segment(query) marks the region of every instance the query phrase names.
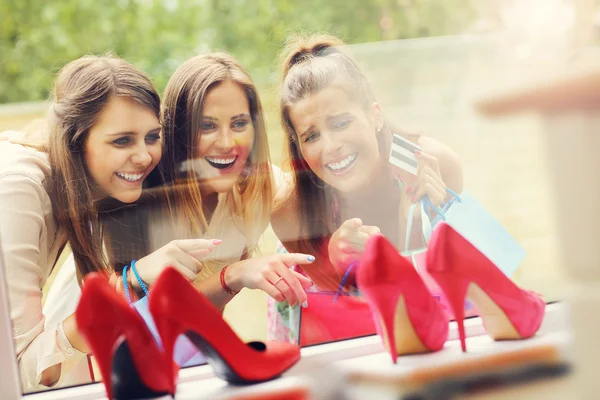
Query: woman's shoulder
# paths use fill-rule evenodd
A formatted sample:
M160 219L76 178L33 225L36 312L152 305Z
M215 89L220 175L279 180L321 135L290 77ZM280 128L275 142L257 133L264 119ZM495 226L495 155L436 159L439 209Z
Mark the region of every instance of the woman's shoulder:
M417 142L423 152L438 157L445 157L456 154L450 147L443 143L431 137L422 134L418 136Z
M275 186L272 213L275 215L282 212L289 212L290 208L294 208L295 200L294 191L295 187L292 173L282 170L279 166L272 164L273 181Z
M416 130L406 129L394 129L394 134L401 136L409 141L414 143L419 146L422 152L436 157L441 164L458 162L458 156L451 148L439 141Z
M456 191L462 191L463 177L462 165L456 152L440 141L424 135L419 136L418 143L423 153L436 157L443 181L446 185Z
M271 164L271 170L275 187L278 188L283 185L287 185L291 184L292 180L292 174L289 172L283 170L282 168L275 164Z
M47 153L36 147L23 144L24 135L18 132L12 131L8 131L0 133L0 178L8 176L22 176L32 180L42 185L46 182L51 175L51 167Z

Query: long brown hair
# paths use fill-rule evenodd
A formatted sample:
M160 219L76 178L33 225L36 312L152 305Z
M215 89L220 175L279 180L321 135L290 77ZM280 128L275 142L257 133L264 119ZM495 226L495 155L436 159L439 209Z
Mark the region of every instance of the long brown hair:
M198 177L192 169L188 169L183 176L179 175L181 163L195 158L195 151L200 139L204 98L209 90L220 83L229 80L239 85L246 93L255 134L255 139L244 172L233 191L227 194L226 201L233 215L243 215L245 232L250 242L255 244L263 230L258 227L267 227L270 216L272 199L272 182L269 150L263 111L257 90L249 74L235 58L225 53L213 53L193 57L178 68L170 79L165 90L163 115L166 152L159 165L169 183L181 182L171 192L170 201L172 208L181 209L185 218L189 222L192 234L201 235L207 230L207 220L203 210ZM240 201L234 201L235 195L239 195Z
M280 107L282 127L286 135L287 156L293 173L295 186L295 196L299 206L300 220L303 224L303 235L306 239L308 247L317 250L322 243L324 238L329 236L338 226L340 222L336 216L332 206L337 196L334 189L330 187L312 171L302 156L298 139L289 115L290 107L308 96L324 89L335 81L340 83L351 98L361 103L366 109L374 103L375 97L366 77L352 58L343 48L344 44L340 39L327 35L291 36L283 52L283 70L280 97ZM385 122L383 127L377 134L380 154L385 154L391 138L389 124Z
M126 61L111 55L104 56L85 56L69 63L61 69L55 82L52 103L49 113L49 123L48 152L53 174L53 209L60 226L65 229L68 241L73 252L79 278L90 272L113 268L111 255L104 252L103 226L99 217L99 207L92 195L95 184L87 170L84 154L84 146L90 130L98 120L100 114L109 101L117 96L131 98L152 111L160 120L160 98L149 78Z

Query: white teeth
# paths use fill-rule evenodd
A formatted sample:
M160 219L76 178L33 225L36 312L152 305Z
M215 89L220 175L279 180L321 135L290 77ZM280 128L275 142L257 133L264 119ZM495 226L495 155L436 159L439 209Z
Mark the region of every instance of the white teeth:
M352 162L356 159L357 155L355 155L357 154L351 155L344 159L338 162L334 163L326 164L327 167L334 171L338 171L346 167Z
M116 174L120 177L126 180L131 182L135 182L141 179L143 175L143 173L139 174L135 174L118 172Z
M227 158L218 158L206 157L207 160L213 163L220 164L229 164L234 162L236 158L237 157Z

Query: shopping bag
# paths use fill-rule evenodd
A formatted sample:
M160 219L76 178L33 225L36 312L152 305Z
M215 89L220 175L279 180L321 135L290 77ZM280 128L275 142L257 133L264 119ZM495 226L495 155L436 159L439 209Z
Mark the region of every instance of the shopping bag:
M430 207L437 215L433 222L434 225L443 220L467 240L491 261L508 277L511 278L525 257L526 252L514 238L500 223L476 198L469 193L463 191L460 195L448 189L452 197L441 209L430 205Z
M299 341L300 346L307 346L372 335L377 333L370 309L365 299L357 293L340 293L328 291L329 292L307 292L309 307L301 309L300 318Z
M206 359L198 350L192 342L184 335L180 335L176 341L175 346L173 359L179 366L184 367L198 365L206 363ZM148 299L147 295L141 299L133 303L132 305L142 317L157 343L162 347L162 342L154 321L149 309Z
M428 202L424 200L423 202L419 201L412 204L409 210L407 221L407 226L404 250L401 254L410 261L433 297L438 301L449 320L454 320L454 313L442 290L435 279L429 274L426 268L427 252L427 248L433 227L431 222L425 210L424 203ZM425 246L421 248L410 250L410 240L412 231L414 216L417 207L421 208L421 225ZM468 298L465 302L465 317L469 317L479 315L477 308Z

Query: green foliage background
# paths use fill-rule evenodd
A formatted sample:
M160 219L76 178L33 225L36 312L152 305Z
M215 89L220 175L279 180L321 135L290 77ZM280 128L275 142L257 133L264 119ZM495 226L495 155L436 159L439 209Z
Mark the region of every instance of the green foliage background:
M0 103L41 100L47 98L56 72L66 63L84 54L112 52L130 61L148 73L161 91L176 67L192 55L215 50L225 50L237 57L253 74L259 85L275 82L278 76L277 55L289 34L296 32L325 32L337 35L349 43L359 43L395 39L444 35L463 32L474 19L476 13L469 0L181 0L6 0L0 2Z

